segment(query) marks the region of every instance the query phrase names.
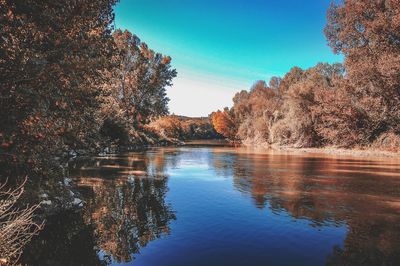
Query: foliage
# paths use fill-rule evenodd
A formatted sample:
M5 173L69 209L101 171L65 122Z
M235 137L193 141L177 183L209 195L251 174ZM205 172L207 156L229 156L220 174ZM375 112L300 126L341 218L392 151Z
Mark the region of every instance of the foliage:
M97 150L106 139L116 140L125 145L134 140L137 129L154 117L168 114L166 91L166 87L170 85L177 72L170 66L171 58L152 51L134 35L127 31L117 30L112 34L113 8L116 0L98 0L94 1L82 0L70 2L58 1L30 1L1 1L1 9L6 11L1 20L0 61L1 76L0 107L0 122L2 126L0 132L0 155L9 161L29 169L36 169L43 175L50 175L49 170L53 171L58 167L49 167L49 162L56 166L55 158L65 157L71 149Z
M226 107L223 111L218 110L218 111L211 114L211 119L213 126L218 133L228 138L229 139L234 140L236 137L237 130L236 125L232 116L230 112Z
M201 139L220 139L222 136L216 132L209 117L191 118L187 117L179 116L179 118L181 121L184 135L184 139L200 140Z
M183 125L177 116L166 116L160 118L153 122L149 124L149 127L162 137L166 139L182 139L183 137Z
M396 141L400 133L400 34L400 4L398 0L380 1L366 1L346 0L339 4L333 3L328 11L328 23L325 30L326 37L334 52L341 53L345 56L344 67L340 64L320 64L306 70L296 67L292 68L283 78L273 77L268 85L263 81L257 81L250 90L237 93L233 99L234 104L231 109L214 114L213 124L218 132L231 139L237 138L245 143L300 147L311 147L329 145L346 147L371 145L376 139L374 146L387 147L381 142L389 138Z
M117 51L113 56L112 60L114 67L106 71L106 76L109 77L108 82L104 86L108 97L113 99L104 102L103 111L106 115L110 115L110 111L116 113L116 119L124 119L127 124L145 124L152 118L168 114L168 107L167 105L169 100L166 96L166 87L172 85L172 80L177 74L175 69L171 69L171 58L154 52L145 43L141 42L139 38L128 31L116 30L113 34L116 50Z
M328 23L325 30L326 36L330 45L335 52L345 55L345 66L351 95L357 106L368 117L364 134L366 140L372 141L385 131L392 130L399 132L400 118L400 7L399 0L375 1L367 1L347 0L340 4L332 4L328 12Z
M363 134L365 126L367 123L365 113L356 106L352 100L352 97L349 91L345 80L341 80L334 88L315 91L315 98L316 104L312 108L315 121L314 129L320 137L324 145L328 144L346 147L357 145L357 144L364 145L369 144L363 140Z
M167 105L169 100L166 96L166 87L172 85L172 80L177 74L175 69L171 69L171 58L152 51L145 43L141 42L139 38L128 31L116 30L113 35L115 50L112 59L112 68L106 69L104 74L107 78L107 82L103 86L104 94L100 96L101 106L99 113L99 117L103 124L101 130L103 136L122 145L126 145L138 142L137 137L138 131L143 131L143 126L148 123L153 119L160 116L168 114L168 107Z
M41 1L34 0L18 1L0 1L0 8L5 15L1 17L0 64L0 92L1 154L11 154L18 163L33 163L38 167L43 168L43 154L58 154L67 148L77 148L92 144L95 127L94 115L98 107L98 102L94 100L99 93L99 87L104 82L100 71L107 67L112 50L110 45L112 41L110 24L113 19L112 8L115 0L99 0L95 1L83 0L70 2L49 0Z
M215 130L209 118L192 118L181 116L172 115L161 117L154 121L149 124L148 128L163 138L171 140L188 140L211 139L217 139L221 137Z
M251 140L257 140L262 139L267 140L270 136L270 128L274 120L277 120L277 109L281 102L278 96L277 90L269 88L264 81L257 81L252 87L249 93L243 91L235 95L234 100L234 107L231 109L234 115L235 123L240 124L238 128L237 137L248 141ZM272 79L271 84L278 84L281 82L277 82Z
M382 133L372 144L372 147L377 149L389 151L394 152L400 152L400 135L393 132Z

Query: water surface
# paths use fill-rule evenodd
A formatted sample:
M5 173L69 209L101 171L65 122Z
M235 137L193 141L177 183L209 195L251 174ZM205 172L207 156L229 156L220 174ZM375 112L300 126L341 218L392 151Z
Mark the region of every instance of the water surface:
M362 159L315 155L300 155L266 152L257 152L243 148L223 147L191 147L157 148L145 151L85 159L74 162L71 167L71 174L85 203L85 207L81 211L63 213L50 219L46 228L31 244L24 253L24 263L32 265L174 265L398 265L400 261L400 159Z

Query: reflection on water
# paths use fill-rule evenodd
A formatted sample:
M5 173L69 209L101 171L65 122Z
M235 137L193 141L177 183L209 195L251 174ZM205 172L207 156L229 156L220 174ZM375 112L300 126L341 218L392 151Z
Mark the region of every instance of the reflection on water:
M239 191L250 194L256 206L261 209L268 205L271 211L278 214L284 212L297 219L307 219L315 226L335 224L339 225L344 223L347 227L347 235L343 247L334 246L326 261L327 265L398 265L400 261L400 161L396 160L389 161L368 161L368 160L279 155L270 156L249 154L241 155L231 153L231 161L224 158L213 165L219 168L233 170L233 182Z
M231 147L181 147L152 149L148 151L75 161L71 168L71 174L86 205L80 212L64 213L53 217L41 235L33 241L24 253L23 262L29 265L100 265L127 262L137 265L363 265L395 265L400 262L400 159L379 160L331 157L327 156L262 153Z
M165 161L161 152L154 156L151 152L126 156L102 157L76 161L71 167L71 174L85 203L85 207L81 213L64 213L52 218L43 234L39 236L40 241L36 240L27 250L24 255L24 260L27 264L48 265L66 264L71 265L98 265L131 261L137 253L151 241L169 233L169 223L175 216L170 206L165 203L165 196L168 190L167 185L167 177L164 173ZM85 240L89 239L92 244L87 247L86 242L81 242L82 234ZM52 254L54 245L61 248ZM58 234L62 236L63 242L59 241ZM89 254L95 255L88 260ZM38 251L37 244L42 246ZM71 238L76 240L70 241Z

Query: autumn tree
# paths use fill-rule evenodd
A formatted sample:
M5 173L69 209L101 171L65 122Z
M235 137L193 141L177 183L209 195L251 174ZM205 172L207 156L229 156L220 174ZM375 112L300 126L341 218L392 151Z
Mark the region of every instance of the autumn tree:
M276 119L277 111L280 105L279 92L276 87L273 89L268 86L265 81L260 80L260 81L255 82L249 92L243 91L235 95L234 100L234 105L232 109L235 119L235 121L238 125L238 132L237 134L240 139L255 142L269 142L270 129L274 120ZM272 84L277 86L280 82L278 78L274 78Z
M56 155L63 155L64 151L93 145L96 128L95 113L99 105L96 99L99 93L99 89L104 81L101 73L107 66L112 51L111 24L113 20L113 6L116 0L86 0L72 1L46 0L42 1L32 0L0 1L1 16L0 21L0 140L1 144L0 153L3 159L28 166L32 169L45 169L43 161L52 159ZM7 171L15 168L7 167Z
M185 139L192 139L196 140L203 139L220 139L222 136L216 132L209 117L194 118L184 117L180 117L183 130L184 138Z
M297 67L292 67L289 72L285 74L285 75L280 82L279 85L278 89L283 93L287 91L289 89L290 85L295 83L301 80L303 74L303 70L301 68Z
M211 115L211 119L213 126L218 133L231 140L235 140L236 139L236 135L237 127L230 113L228 108L226 108L222 111L218 110L217 112L213 112Z
M348 146L360 142L363 129L363 115L353 103L345 86L346 82L344 78L345 70L341 64L321 64L305 70L295 67L281 79L273 76L268 86L264 81L257 81L249 91L242 91L233 98L234 105L230 111L233 123L237 128L237 137L245 143L256 145L263 144L292 146L297 147L309 147L323 145L333 145ZM341 137L345 134L345 138Z
M180 140L190 140L213 139L220 139L222 136L216 132L213 126L210 118L206 117L195 117L197 118L181 116L173 115L169 115L167 116L163 116L149 123L146 127L159 136L164 139L173 141Z
M281 84L282 80L282 78L275 76L274 76L270 79L269 83L269 87L274 90L278 90Z
M162 137L168 139L183 139L184 137L184 126L182 122L177 116L173 115L169 116L163 116L149 124L149 127Z
M107 75L110 78L104 86L108 94L111 98L106 100L103 107L106 109L105 114L109 114L111 108L117 116L116 119L124 119L127 124L134 125L147 123L151 118L168 114L168 105L169 100L166 96L166 87L172 86L172 80L176 75L176 70L171 68L171 58L157 53L152 50L135 35L127 31L116 30L113 34L115 44L116 52L113 56L114 67L107 71Z
M341 53L345 56L345 65L352 96L361 110L367 115L365 137L367 141L374 141L381 133L392 130L399 132L400 118L400 30L400 2L396 0L363 1L355 0L346 0L339 4L333 3L328 12L328 23L325 29L327 39L334 52Z
M295 78L286 79L290 74L284 78L286 88L284 90L283 98L284 102L280 111L280 116L282 119L277 122L274 134L276 139L281 144L293 145L297 147L309 147L321 145L321 137L316 129L316 125L322 122L316 120L315 110L319 110L320 104L316 98L316 94L321 95L320 91L325 91L329 94L336 94L335 87L336 81L342 78L344 70L341 64L323 64L321 63L316 66L308 69L299 71L295 67L290 73L296 73ZM322 124L319 126L326 126L326 124Z
M347 80L341 79L333 87L324 87L316 91L315 92L315 104L311 108L314 121L314 129L320 138L321 145L334 145L342 147L351 147L355 145L367 145L363 138L367 120L366 114L361 110L357 106L352 99Z

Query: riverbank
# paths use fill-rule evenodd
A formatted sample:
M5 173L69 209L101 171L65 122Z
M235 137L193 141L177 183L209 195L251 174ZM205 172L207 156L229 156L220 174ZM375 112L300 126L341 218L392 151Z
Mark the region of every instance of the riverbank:
M400 158L400 152L396 152L380 150L369 148L357 148L349 149L333 147L311 148L299 148L279 146L263 145L254 145L242 144L246 147L251 147L257 149L273 150L279 152L285 152L296 154L319 154L336 156L353 157L361 157L366 158L364 157L385 158L396 158L396 157Z
M280 147L279 150L284 151L296 153L307 154L324 154L337 156L366 157L391 157L389 158L400 157L400 152L394 152L378 150L370 149L348 149L331 147L319 148L296 148Z
M258 141L252 141L248 140L241 142L243 146L256 149L267 150L272 150L278 152L285 152L299 154L320 154L336 156L357 157L372 157L389 158L400 157L400 151L392 151L388 150L380 149L376 147L362 147L346 148L342 148L331 146L322 147L318 148L303 148L286 146L272 145L268 143Z

